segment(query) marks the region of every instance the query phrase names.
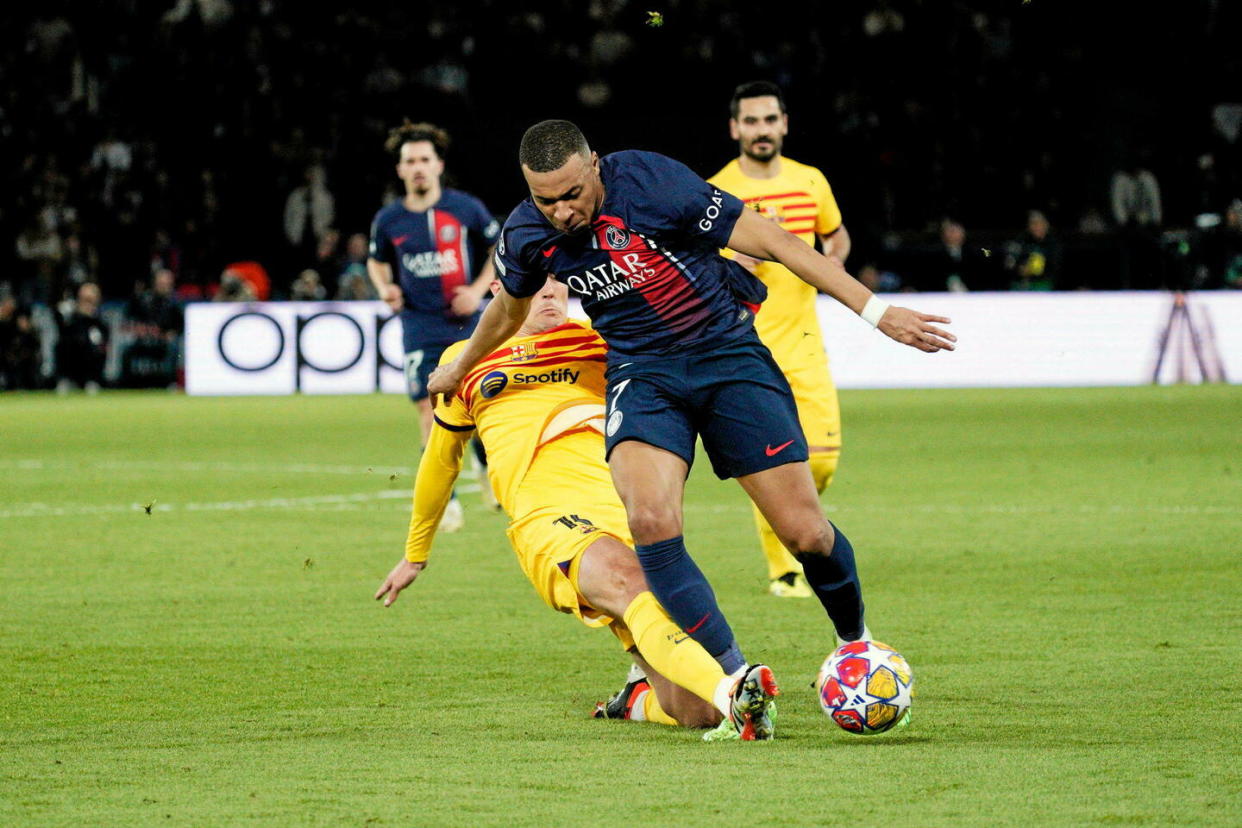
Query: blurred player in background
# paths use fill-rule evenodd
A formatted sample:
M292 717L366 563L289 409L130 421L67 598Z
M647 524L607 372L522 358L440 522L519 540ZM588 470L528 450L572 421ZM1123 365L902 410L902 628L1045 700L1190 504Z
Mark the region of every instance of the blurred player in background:
M490 254L500 226L479 199L465 192L441 187L450 138L443 129L428 123L406 122L389 133L384 148L396 158L396 171L405 188L405 196L380 209L372 221L367 271L381 299L400 316L403 335L404 370L408 394L419 408L422 445L426 443L432 424L432 409L426 389L427 377L448 345L470 335L478 321L479 309L494 275ZM455 498L444 516L445 531L460 529L463 519L461 505ZM476 450L481 490L489 506L482 451Z
M742 676L727 676L715 659L670 619L648 589L628 532L625 511L612 486L604 456L605 343L590 327L566 321L567 287L549 277L535 295L516 335L484 358L466 376L459 392L436 410L430 438L417 475L406 552L374 596L389 606L425 567L437 524L450 498L467 440L476 429L489 450L491 484L512 521L507 532L523 571L547 604L593 627L609 626L639 667L620 694L597 707L596 716L705 727L729 719L734 725L717 731L748 740L765 737L752 720L754 702ZM451 360L463 349L464 343L447 348L442 359Z
M730 103L730 136L739 143L740 155L707 181L742 200L745 205L813 246L818 238L825 255L844 263L850 251L850 239L828 181L819 170L782 156L782 145L788 130L788 116L780 87L759 80L738 86ZM837 392L833 382L816 310L817 290L778 262L762 261L737 253L735 259L753 273L767 286L767 298L754 318L755 331L771 351L793 391L809 453L808 461L816 490L821 494L833 479L841 448L841 426ZM770 593L780 597L813 597L800 563L786 549L756 505L754 511L763 553L767 560Z
M496 248L496 268L503 286L464 348L430 377L431 394L452 395L480 362L518 329L549 274L573 290L608 346L606 446L613 482L625 506L636 550L651 590L670 615L730 672L744 670L771 697L777 690L771 670L762 664L748 665L706 579L687 552L682 534L684 487L700 435L717 476L736 478L786 545L801 560L807 580L823 604L840 639L850 641L867 636L861 592L850 542L825 519L807 462L807 447L788 382L754 331L753 315L767 291L752 273L718 254L725 246L754 257L783 262L801 278L833 296L891 338L930 353L951 348L954 337L930 323L949 321L885 304L846 272L837 259L826 257L672 159L650 152L622 151L600 159L574 124L557 120L538 123L524 134L518 156L531 195L508 216Z

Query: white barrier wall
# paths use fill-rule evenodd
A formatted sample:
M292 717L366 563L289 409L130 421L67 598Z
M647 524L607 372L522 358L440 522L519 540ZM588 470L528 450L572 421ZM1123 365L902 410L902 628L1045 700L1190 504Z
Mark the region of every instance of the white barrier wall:
M956 351L930 354L899 346L861 322L853 313L831 299L820 297L819 314L836 382L842 388L1031 386L1101 386L1151 383L1163 334L1169 326L1174 296L1158 292L1042 293L905 294L884 296L887 301L954 320L948 328L960 339ZM1208 292L1188 295L1187 306L1206 361L1223 363L1223 374L1232 382L1242 381L1242 294ZM1183 316L1166 347L1161 382L1174 382L1180 371L1185 378L1198 381L1200 369Z
M383 302L273 302L269 303L199 303L187 305L185 345L186 386L189 394L212 395L277 395L295 393L369 393L378 390L404 392L401 325Z
M957 351L928 355L892 342L828 297L819 298L819 313L838 386L845 388L1133 385L1151 383L1174 306L1172 294L1153 292L1039 293L906 294L883 297L892 302L954 319L950 328L960 339ZM251 394L403 392L401 325L381 302L299 303L193 304L187 308L186 355L187 389L190 394ZM1212 376L1219 370L1229 382L1242 382L1242 293L1190 293L1186 310L1165 343L1160 381L1199 380L1203 365Z

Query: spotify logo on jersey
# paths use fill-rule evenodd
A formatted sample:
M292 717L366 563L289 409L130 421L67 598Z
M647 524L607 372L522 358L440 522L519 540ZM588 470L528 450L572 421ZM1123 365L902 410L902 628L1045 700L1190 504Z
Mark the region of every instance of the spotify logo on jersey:
M484 376L480 384L480 390L484 398L492 398L504 390L508 383L508 379L507 375L500 371L493 371Z

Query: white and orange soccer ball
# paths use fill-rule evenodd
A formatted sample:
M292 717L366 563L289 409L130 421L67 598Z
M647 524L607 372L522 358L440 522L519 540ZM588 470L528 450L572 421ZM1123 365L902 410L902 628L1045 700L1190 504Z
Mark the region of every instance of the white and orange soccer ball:
M896 726L907 715L911 705L914 686L913 674L906 660L892 648L878 641L856 641L845 644L832 653L823 663L816 682L821 708L842 730L858 735L872 735L885 732Z

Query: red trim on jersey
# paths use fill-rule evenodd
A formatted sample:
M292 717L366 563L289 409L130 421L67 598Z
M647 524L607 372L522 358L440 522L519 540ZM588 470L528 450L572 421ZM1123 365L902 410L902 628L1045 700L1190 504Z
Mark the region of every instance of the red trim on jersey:
M435 210L434 242L437 248L439 261L444 262L448 258L446 254L452 251L457 263L456 270L448 272L441 270L440 283L442 294L446 302L450 304L455 294L455 288L467 284L467 275L465 271L465 227L453 214L445 210ZM447 234L451 240L444 241Z
M580 337L569 337L548 341L540 340L538 344L547 348L563 347L569 345L577 345L594 342L599 343L602 347L603 343L597 335Z
M782 209L787 210L809 208L815 208L819 206L813 202L807 202L803 203L801 202L794 204L783 204L778 206Z
M705 300L700 296L681 269L660 250L652 248L635 233L627 228L622 220L616 217L601 215L596 221L594 228L599 249L608 253L613 263L623 271L628 271L628 265L622 257L626 254L638 254L640 265L653 271L653 275L647 278L640 284L633 284L633 290L641 295L655 312L676 334L701 321L701 314L695 313L694 305L706 305ZM607 233L609 227L616 227L629 235L626 247L618 250L609 243Z
M792 192L769 195L756 196L744 199L743 202L748 204L753 202L800 196L810 198L810 194L804 191L794 191Z

